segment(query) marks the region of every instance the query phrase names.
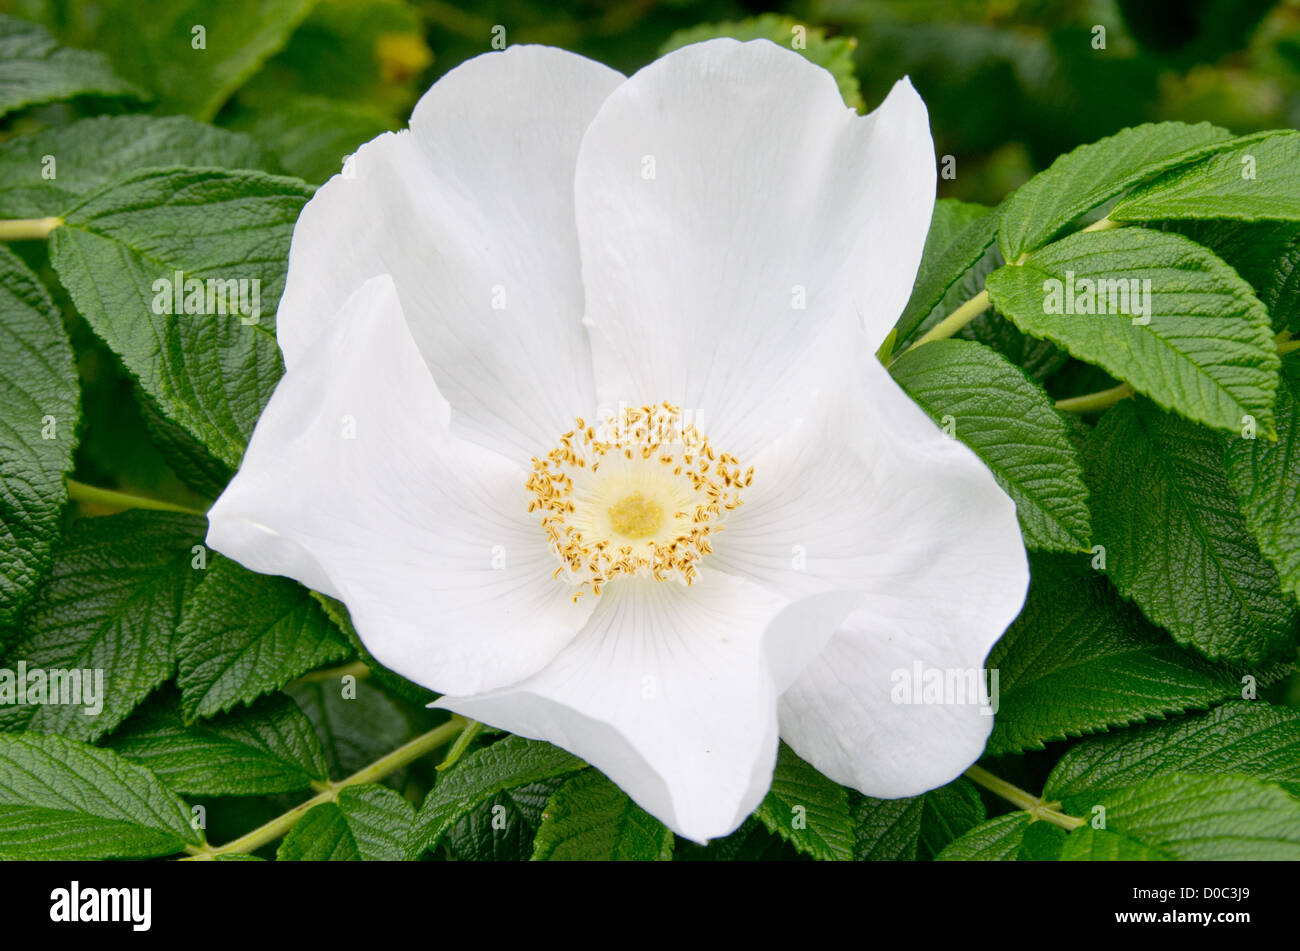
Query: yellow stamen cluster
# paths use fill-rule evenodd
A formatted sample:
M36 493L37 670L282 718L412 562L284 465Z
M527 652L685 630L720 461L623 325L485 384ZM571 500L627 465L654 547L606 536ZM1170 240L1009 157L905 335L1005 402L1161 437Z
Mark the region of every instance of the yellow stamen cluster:
M734 455L716 451L693 424L684 424L681 408L667 402L625 409L607 419L600 434L580 417L545 458L535 458L527 486L531 495L528 510L542 512L542 525L561 564L554 574L576 584L575 603L587 587L597 596L605 584L618 577L637 575L692 584L698 576L697 562L712 551L709 536L722 529L723 515L741 505L740 491L753 481L753 467L743 471Z

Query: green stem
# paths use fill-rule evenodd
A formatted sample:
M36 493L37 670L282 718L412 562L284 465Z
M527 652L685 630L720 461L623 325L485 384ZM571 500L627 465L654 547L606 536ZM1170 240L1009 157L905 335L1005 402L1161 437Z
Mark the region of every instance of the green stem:
M990 307L990 301L986 288L961 305L909 346L906 352L931 341L950 337ZM1080 230L1084 232L1094 232L1123 227L1124 223L1113 221L1106 216ZM1027 251L1013 262L1009 262L1010 266L1021 266L1029 256Z
M62 219L55 217L31 219L0 220L0 241L33 240L43 240L57 227L63 224Z
M955 333L990 307L990 300L987 290L981 290L978 294L965 302L913 343L908 349L909 351L934 340L949 338Z
M207 512L164 501L88 485L71 479L66 480L69 497L76 501L93 503L125 509L140 509L175 512L205 517Z
M472 720L467 722L463 730L456 740L443 761L435 768L439 771L444 771L456 763L484 726L481 722Z
M1030 814L1031 821L1047 821L1068 831L1079 828L1086 824L1084 820L1061 812L1057 802L1046 802L1042 798L1035 796L978 766L972 766L965 772L966 776L974 782Z
M318 788L323 787L318 794L260 827L225 845L214 848L210 846L200 847L187 846L185 851L194 859L212 860L221 855L238 853L247 854L283 836L311 809L318 805L336 800L339 792L347 787L377 781L449 742L464 730L467 721L454 715L449 721L421 735L341 781L319 784Z
M1054 404L1056 409L1061 411L1079 413L1097 412L1108 408L1121 400L1131 397L1136 393L1131 384L1124 383L1113 388L1081 396L1059 400Z
M332 682L340 679L345 676L354 676L358 681L368 678L371 672L369 667L362 661L356 661L345 665L311 672L296 679L296 683L319 683Z
M1103 217L1092 224L1080 230L1083 232L1091 232L1107 230L1123 227L1125 223L1113 221L1107 217Z
M1289 340L1279 343L1277 349L1279 354L1283 355L1300 349L1300 339Z

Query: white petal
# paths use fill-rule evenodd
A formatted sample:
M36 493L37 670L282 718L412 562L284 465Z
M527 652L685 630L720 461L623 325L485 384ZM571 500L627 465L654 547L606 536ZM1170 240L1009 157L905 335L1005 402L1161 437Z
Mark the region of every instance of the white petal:
M328 331L306 350L279 384L254 433L239 471L209 514L208 545L258 572L287 575L345 601L362 641L379 661L411 680L438 691L477 691L516 681L547 664L585 623L591 605L573 605L570 589L550 576L556 563L533 516L526 513L525 469L487 449L455 438L448 430L449 407L438 391L408 331L392 281L381 276L365 283L349 300Z
M706 571L692 587L638 579L607 585L587 626L550 666L521 684L482 696L444 697L436 705L527 737L546 740L573 752L604 772L643 808L680 834L699 842L731 832L757 807L770 784L776 748L776 697L794 666L801 669L846 612L848 603L841 598L822 598L792 605L741 580Z
M697 413L696 421L717 447L743 456L763 444L825 383L814 375L813 351L840 347L835 335L859 325L878 344L907 302L934 202L935 166L926 109L908 81L899 82L879 110L863 118L846 107L831 76L796 53L766 41L742 43L723 39L685 47L644 68L611 94L590 126L579 153L576 192L579 232L599 395L603 405L671 400Z
M442 77L415 106L410 131L384 135L363 146L351 159L346 173L327 181L305 208L294 231L287 283L277 316L279 338L289 368L295 365L345 298L368 278L385 272L393 276L413 335L453 411L453 431L523 460L546 448L595 402L589 347L581 322L583 299L573 207L573 176L580 139L598 107L623 76L591 60L546 47L520 46L475 57Z
M920 664L983 688L982 666L989 650L1022 607L1028 583L1028 566L1013 503L973 452L947 436L908 398L874 359L861 361L858 389L759 458L745 501L716 541L712 565L792 597L812 591L856 587L865 593L862 601L825 650L781 697L781 735L799 754L834 780L881 798L915 794L953 779L980 755L992 724L982 693L950 696L941 704L894 704L895 672Z

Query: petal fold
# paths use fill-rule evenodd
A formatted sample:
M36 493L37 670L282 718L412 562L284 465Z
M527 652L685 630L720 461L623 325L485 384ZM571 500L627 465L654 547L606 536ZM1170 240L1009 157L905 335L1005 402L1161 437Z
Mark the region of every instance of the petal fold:
M598 63L558 49L520 45L473 58L442 77L415 106L409 131L385 134L361 147L341 174L326 182L304 209L293 235L287 283L277 316L278 337L291 370L345 298L375 274L392 275L414 338L452 410L453 431L523 461L543 450L595 402L589 346L582 325L583 297L573 205L573 179L579 143L596 109L624 77Z
M547 668L520 684L485 695L444 697L435 704L517 734L554 743L583 758L602 771L650 813L680 834L700 842L730 833L759 805L770 784L777 743L776 699L780 689L819 650L850 606L843 598L820 598L793 605L737 578L707 571L691 586L634 579L608 585L584 631Z
M383 665L436 691L478 691L514 682L543 667L573 638L591 612L590 605L573 605L569 588L551 577L556 562L533 516L526 513L526 470L492 451L453 436L449 429L450 413L409 333L393 281L384 276L368 280L282 379L255 430L240 470L209 513L208 545L257 572L287 575L345 602L365 646Z
M588 325L592 333L598 394L604 407L671 400L691 412L718 447L743 456L762 446L827 383L816 375L824 354L841 348L842 335L864 327L871 340L881 342L908 300L934 202L935 165L926 109L909 82L902 80L876 112L862 117L845 106L832 76L794 52L764 40L744 43L721 39L681 48L644 68L611 93L590 125L578 157L576 196Z

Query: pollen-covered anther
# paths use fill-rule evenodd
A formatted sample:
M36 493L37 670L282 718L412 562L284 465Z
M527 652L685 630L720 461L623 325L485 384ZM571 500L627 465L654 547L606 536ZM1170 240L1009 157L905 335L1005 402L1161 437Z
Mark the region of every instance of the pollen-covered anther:
M542 512L541 524L560 563L554 574L575 584L575 602L588 587L597 596L608 582L621 576L640 576L691 584L698 578L698 561L713 551L709 536L722 529L725 514L742 504L739 493L753 481L753 466L743 470L734 455L716 450L694 425L684 423L681 408L666 402L627 409L607 419L601 433L580 418L544 458L534 458L527 486L530 493L529 512Z

